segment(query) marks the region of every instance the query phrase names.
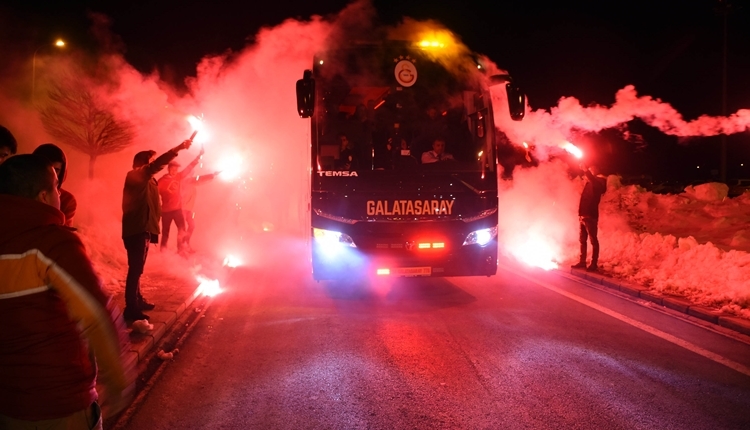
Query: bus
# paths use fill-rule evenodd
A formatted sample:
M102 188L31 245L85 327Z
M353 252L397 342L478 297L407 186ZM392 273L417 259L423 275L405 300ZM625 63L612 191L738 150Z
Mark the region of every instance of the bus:
M312 273L315 280L349 280L364 277L417 277L490 276L496 274L498 262L498 132L494 124L491 87L504 84L510 117L520 121L524 116L525 96L506 74L488 75L484 73L481 57L462 51L441 52L442 44L406 41L387 41L376 43L355 43L317 54L311 67L296 84L299 117L310 119L310 225Z

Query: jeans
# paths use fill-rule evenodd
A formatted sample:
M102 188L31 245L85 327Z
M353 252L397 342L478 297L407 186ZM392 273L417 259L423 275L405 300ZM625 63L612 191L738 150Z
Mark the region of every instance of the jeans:
M188 246L194 230L195 229L194 216L194 212L186 210L183 211L186 227L186 231L184 240L184 244Z
M587 244L589 237L592 245L592 256L591 265L595 267L598 265L599 252L600 250L598 238L598 219L593 217L581 216L580 219L580 233L579 237L580 245L580 262L585 263L587 255Z
M173 220L177 228L178 232L177 241L177 247L178 251L184 249L186 232L185 221L182 208L174 211L164 212L162 214L162 231L161 250L166 249L167 247L171 225Z
M126 309L135 310L139 308L138 304L141 297L140 290L140 278L143 273L147 256L151 237L150 233L145 232L123 238L127 253L128 265L128 271L126 281L125 293Z

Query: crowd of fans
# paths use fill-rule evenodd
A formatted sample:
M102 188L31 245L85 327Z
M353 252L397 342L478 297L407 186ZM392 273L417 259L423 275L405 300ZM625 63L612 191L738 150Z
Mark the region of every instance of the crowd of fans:
M194 228L195 186L215 177L219 173L197 176L189 175L201 158L203 151L182 171L174 160L180 151L190 148L192 141L187 140L156 158L156 151L148 150L135 153L131 170L126 174L122 200L122 238L128 262L124 309L120 310L113 299L105 290L73 225L77 204L75 196L63 187L69 168L64 150L52 143L44 143L29 154L17 154L17 142L10 130L0 125L0 278L0 429L39 428L91 429L102 427L102 415L117 413L131 401L134 390L135 371L122 357L130 350L126 324L150 318L144 312L156 308L140 294L140 280L151 243L158 243L162 233L161 250L166 250L172 221L177 225L177 250L182 256L192 252L190 237ZM157 181L155 175L168 165L168 172ZM97 385L106 388L102 397L97 391Z

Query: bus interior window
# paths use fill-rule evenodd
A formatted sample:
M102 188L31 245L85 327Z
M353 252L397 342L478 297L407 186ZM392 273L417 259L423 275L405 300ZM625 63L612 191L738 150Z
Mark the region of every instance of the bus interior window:
M320 162L322 170L334 170L335 166L335 163L339 156L339 149L338 145L334 144L321 144L320 149Z

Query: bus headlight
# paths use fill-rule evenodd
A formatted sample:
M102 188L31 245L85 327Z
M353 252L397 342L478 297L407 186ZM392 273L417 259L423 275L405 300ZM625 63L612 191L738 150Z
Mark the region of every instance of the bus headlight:
M350 236L346 234L334 231L315 228L313 228L313 236L315 241L327 252L334 252L342 247L348 247L357 248Z
M498 227L494 226L495 227L475 231L468 234L463 244L464 245L471 245L476 244L482 246L484 246L491 242L497 235Z

